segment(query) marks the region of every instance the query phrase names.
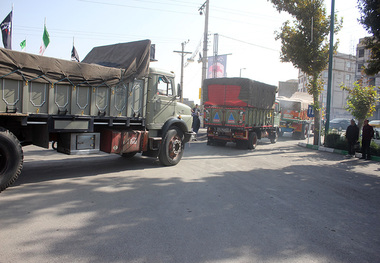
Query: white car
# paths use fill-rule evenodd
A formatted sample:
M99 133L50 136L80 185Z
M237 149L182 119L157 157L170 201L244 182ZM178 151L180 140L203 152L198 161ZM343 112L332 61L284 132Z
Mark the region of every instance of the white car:
M380 120L371 120L370 122L369 120L369 125L373 127L374 128L380 128Z
M376 144L380 145L380 128L374 128L374 136L373 140L377 143Z

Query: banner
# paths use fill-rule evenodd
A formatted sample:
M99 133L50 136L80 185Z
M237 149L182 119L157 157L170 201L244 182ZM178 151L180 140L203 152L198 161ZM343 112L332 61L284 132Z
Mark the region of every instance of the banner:
M220 55L216 56L208 57L208 67L207 78L216 78L227 77L226 67L227 55Z
M12 35L12 12L14 11L11 11L5 19L1 22L0 26L2 33L2 37L4 48L9 49L11 49Z

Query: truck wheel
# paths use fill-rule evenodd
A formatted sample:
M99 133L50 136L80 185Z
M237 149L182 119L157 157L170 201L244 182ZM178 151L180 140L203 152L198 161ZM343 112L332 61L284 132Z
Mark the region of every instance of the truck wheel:
M258 139L257 134L254 132L250 132L248 136L248 149L250 149L251 150L256 148Z
M163 165L168 166L176 165L181 159L183 155L184 146L183 141L183 136L184 138L182 131L177 128L173 128L169 129L164 138L159 152L159 160Z
M304 140L305 139L307 138L308 129L308 125L303 125L302 128L302 132L300 134L300 139Z
M272 144L277 142L278 137L278 133L279 132L275 131L271 134L270 141Z
M14 182L18 177L21 172L23 165L23 153L21 145L17 138L10 132L6 129L0 128L0 192L4 190Z

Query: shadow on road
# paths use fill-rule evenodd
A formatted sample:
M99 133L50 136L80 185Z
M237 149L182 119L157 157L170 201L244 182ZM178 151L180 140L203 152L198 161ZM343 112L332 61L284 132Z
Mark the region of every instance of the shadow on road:
M44 252L51 258L83 259L87 262L233 262L249 262L253 258L260 262L320 262L379 262L378 249L380 236L378 232L379 222L380 179L359 173L337 173L337 169L345 168L317 165L290 165L284 169L253 169L245 172L237 171L226 171L203 177L201 181L185 181L179 176L180 166L173 170L178 176L156 178L144 169L157 168L150 160L139 158L125 162L121 157L105 160L90 158L83 162L73 159L51 165L46 162L39 163L32 167L26 166L17 186L35 182L31 177L39 172L38 183L19 190L23 192L20 199L10 199L0 204L2 227L12 229L25 222L58 217L68 218L79 214L85 219L75 225L56 225L49 231L34 230L34 235L20 244L23 248L49 240L49 245ZM73 177L72 181L64 180L55 188L48 184L50 180L59 180ZM33 262L40 252L28 250L25 254ZM136 171L132 176L126 173L118 175L118 171ZM368 240L373 240L373 246L365 247L360 244L368 244ZM65 232L69 235L56 237L58 232ZM320 171L318 175L309 173L316 168ZM67 177L57 176L64 169ZM360 184L349 184L354 179ZM85 182L80 177L89 177ZM95 176L103 173L105 177ZM106 175L112 172L112 178ZM6 193L12 195L11 189Z
M378 251L380 236L379 232L373 230L380 228L380 180L377 176L351 170L355 167L369 165L354 159L342 161L343 156L319 152L278 142L275 147L269 147L270 143L259 145L255 151L237 150L233 144L223 147L209 146L201 139L187 146L183 162L193 162L195 167L199 159L204 158L210 161L232 158L270 158L274 155L295 155L300 157L282 168L255 168L255 162L248 162L246 171L225 170L216 172L209 169L198 181L186 179L193 171L184 171L181 163L174 167L162 167L151 158L136 157L129 160L113 155L77 158L69 157L59 160L31 162L27 159L22 174L16 184L2 194L0 219L4 230L18 229L19 225L60 218L68 219L50 228L30 229L33 234L17 245L23 249L50 240L43 253L52 259L83 260L89 262L252 262L253 258L257 262L380 262ZM33 262L38 262L41 250L17 250L21 255ZM168 176L156 176L157 169L166 169ZM318 161L340 161L327 165ZM3 241L10 242L10 237L1 236ZM205 153L201 156L197 155L202 147ZM78 216L81 220L71 224ZM40 152L29 152L34 156ZM18 193L18 198L11 197Z

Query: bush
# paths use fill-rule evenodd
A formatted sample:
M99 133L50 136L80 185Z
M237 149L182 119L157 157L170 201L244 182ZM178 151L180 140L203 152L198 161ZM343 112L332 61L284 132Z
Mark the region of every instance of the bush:
M346 139L338 134L334 133L329 133L326 137L325 143L325 147L348 151L348 145ZM371 155L380 156L380 145L379 145L373 141L372 140L370 147ZM361 152L361 140L359 140L360 142L360 149L355 151L357 152Z
M348 151L348 143L345 139L339 138L339 140L337 140L334 148L337 149L341 150L345 150Z
M325 146L331 148L335 148L338 141L342 139L341 138L339 134L331 133L330 133L326 135L325 144Z
M376 144L373 140L370 145L370 149L371 155L373 155L380 156L380 145Z

